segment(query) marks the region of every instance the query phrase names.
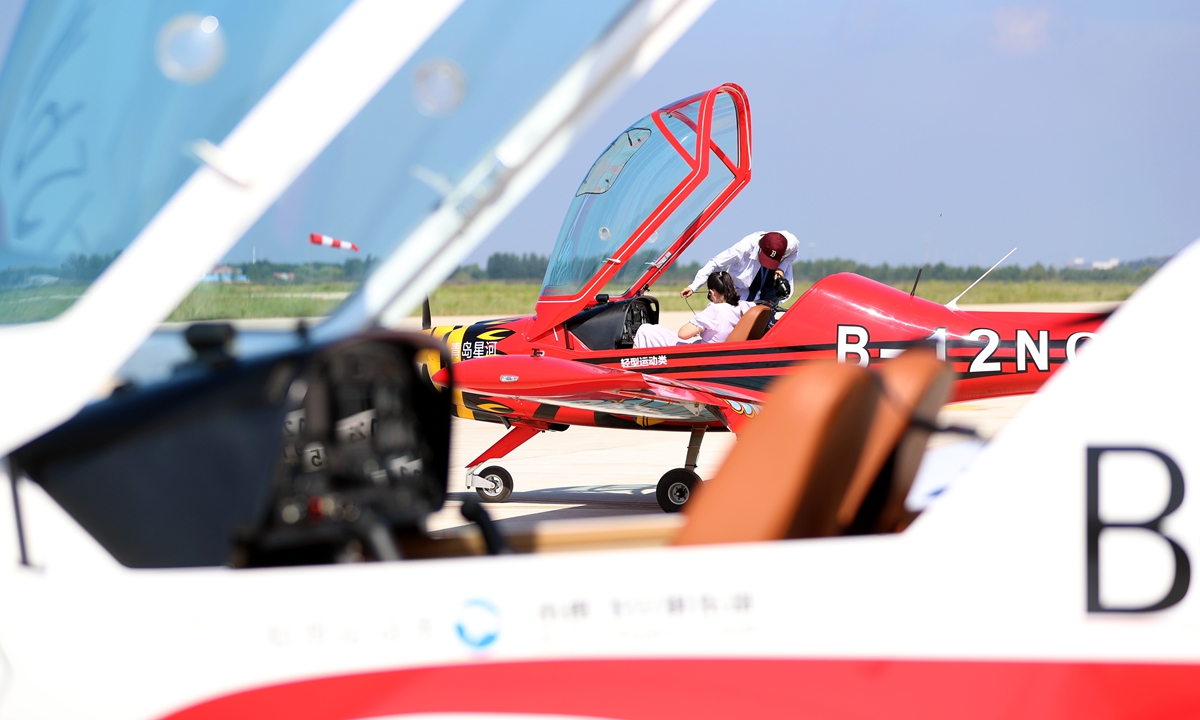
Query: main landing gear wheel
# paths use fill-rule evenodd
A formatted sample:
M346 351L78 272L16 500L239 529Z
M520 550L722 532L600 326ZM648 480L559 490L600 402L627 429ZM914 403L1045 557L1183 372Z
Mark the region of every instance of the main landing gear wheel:
M700 480L699 476L693 471L685 468L677 468L669 471L659 480L656 490L656 497L661 509L667 513L675 513L680 512L689 499L693 489Z
M498 503L503 502L509 498L513 491L514 485L511 474L501 466L489 466L479 473L478 477L497 483L495 488L476 487L475 490L483 502Z

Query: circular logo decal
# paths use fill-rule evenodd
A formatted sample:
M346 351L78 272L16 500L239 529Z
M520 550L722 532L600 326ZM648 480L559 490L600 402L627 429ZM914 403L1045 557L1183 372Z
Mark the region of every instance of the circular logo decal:
M480 599L474 599L467 602L460 612L456 628L457 633L461 640L471 648L482 649L492 644L498 636L500 627L500 620L499 613L496 607L488 601Z

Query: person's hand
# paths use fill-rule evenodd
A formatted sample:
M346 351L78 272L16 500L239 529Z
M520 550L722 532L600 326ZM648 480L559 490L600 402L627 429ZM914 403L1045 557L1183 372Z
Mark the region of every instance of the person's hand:
M778 268L773 271L776 278L780 278L784 277L784 271Z
M689 287L685 287L680 293L681 297L686 299L694 294L694 291Z

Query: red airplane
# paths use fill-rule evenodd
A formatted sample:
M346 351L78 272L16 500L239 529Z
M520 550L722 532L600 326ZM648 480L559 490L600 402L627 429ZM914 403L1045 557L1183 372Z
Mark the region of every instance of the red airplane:
M500 459L538 433L578 425L691 432L684 467L670 470L657 483L657 500L665 512L679 511L699 478L695 471L703 434L709 430L737 432L767 397L770 383L798 363L830 358L866 366L883 362L916 345L931 345L957 372L952 401L1034 392L1061 364L1073 361L1082 343L1091 338L1106 314L961 311L953 301L945 306L855 274L841 273L817 282L784 312L761 304L747 311L725 342L635 349L632 342L640 324L658 322L659 302L648 293L653 284L751 179L751 116L747 95L738 85L726 84L658 109L619 135L594 163L577 192L558 236L534 315L431 329L432 334L448 343L454 368L454 402L458 417L505 424L509 432L469 464L467 483L485 501L502 502L513 492L512 476L499 465L478 469L488 460ZM431 357L428 368L435 383L448 384L449 371Z

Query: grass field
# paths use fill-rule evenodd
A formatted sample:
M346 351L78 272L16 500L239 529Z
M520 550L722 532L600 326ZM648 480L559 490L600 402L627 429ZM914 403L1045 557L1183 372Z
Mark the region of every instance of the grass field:
M33 322L50 319L62 313L81 295L85 288L81 286L63 285L54 285L45 287L29 288L21 288L0 291L0 323L16 323Z
M329 314L356 287L351 282L312 285L268 286L205 284L197 287L171 315L169 321L279 317L309 317ZM434 291L430 299L433 314L439 316L477 315L507 316L533 313L541 284L534 282L479 281L465 283L447 282ZM971 290L962 303L977 303L1117 301L1127 298L1137 285L1069 282L1037 282L1015 283L984 281ZM939 303L947 302L964 289L967 284L947 281L926 281L918 286L918 295ZM682 286L669 285L650 289L664 311L687 311L689 305L677 294ZM700 310L706 302L702 296L691 300L692 308ZM797 286L795 297L807 290L810 284L802 283ZM418 306L412 314L421 314Z
M343 301L357 286L353 283L338 283L260 286L256 285L201 283L166 319L171 322L223 319L238 319L276 317L307 317L327 315Z
M167 321L181 322L204 320L279 317L310 317L327 315L357 287L352 283L274 285L206 284L196 287L169 317ZM449 282L436 289L430 298L433 315L492 315L498 317L533 313L540 285L535 282L480 281L467 283ZM962 299L963 304L983 303L1123 301L1136 289L1137 285L1053 281L1014 283L984 281ZM53 318L66 309L84 291L82 286L57 285L48 287L0 291L0 323L31 322ZM967 284L947 281L927 281L920 284L917 295L944 304L964 289ZM650 289L664 311L688 311L688 305L677 294L683 285L665 285ZM692 308L700 310L706 302L702 296L691 299ZM798 297L810 284L800 283L793 297ZM419 306L412 314L420 314Z
M480 315L493 314L497 316L532 313L540 286L534 283L478 282L442 285L431 297L431 308L434 315ZM1120 301L1128 297L1138 286L1131 284L1075 283L1069 282L1036 282L1014 283L985 281L974 288L961 300L962 304L1048 302ZM946 281L929 281L919 284L917 295L944 304L953 298L969 284ZM663 311L688 311L688 305L678 294L682 286L651 287L650 293L657 298ZM691 307L697 311L703 308L706 301L703 296L690 299ZM812 285L799 282L793 297L797 298ZM413 314L421 313L418 307ZM902 290L912 290L909 285Z
M1130 284L1048 281L1012 282L990 282L984 281L970 290L960 302L966 304L1048 302L1082 302L1121 301L1127 298L1137 289L1138 285ZM918 296L940 303L948 302L965 289L969 283L930 280L921 282L917 290ZM911 284L897 287L907 292L911 290Z

